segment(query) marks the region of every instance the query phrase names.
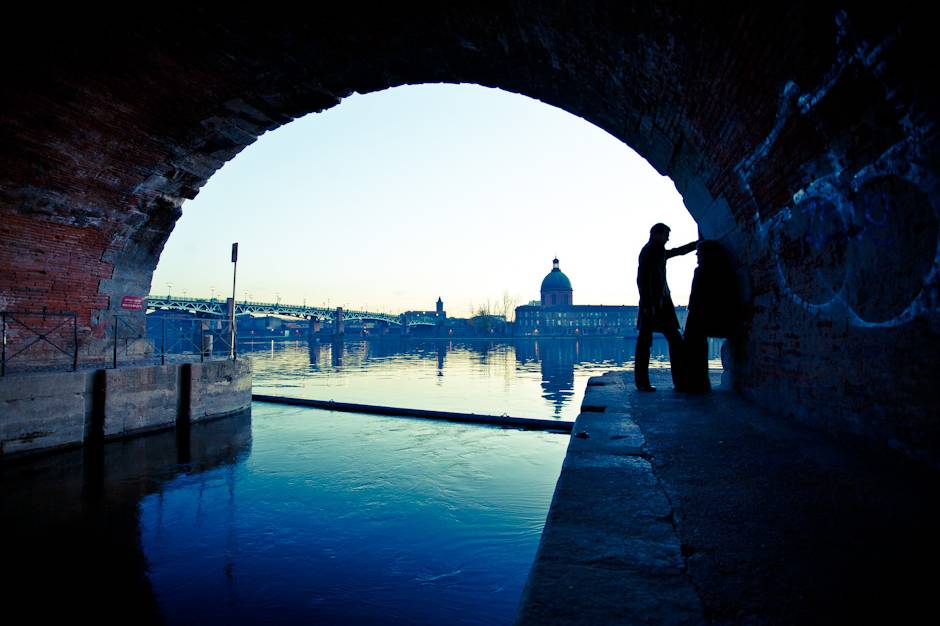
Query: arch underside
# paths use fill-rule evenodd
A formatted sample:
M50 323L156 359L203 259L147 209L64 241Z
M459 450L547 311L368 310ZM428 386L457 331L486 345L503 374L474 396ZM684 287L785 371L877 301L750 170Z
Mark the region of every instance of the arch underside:
M162 249L182 209L212 174L261 134L306 114L335 106L347 95L418 83L473 83L523 94L576 114L619 138L673 180L705 237L721 240L735 259L750 311L745 333L730 346L730 367L737 387L766 406L779 407L830 430L860 434L936 463L940 457L940 427L935 423L938 316L938 227L936 105L928 86L933 77L928 21L920 16L800 4L738 10L659 3L510 3L497 9L466 6L289 15L235 15L168 8L159 15L125 16L121 25L87 12L21 20L29 26L2 44L10 67L3 89L0 171L0 309L77 312L83 353L88 360L107 353L109 323L125 296L146 295Z

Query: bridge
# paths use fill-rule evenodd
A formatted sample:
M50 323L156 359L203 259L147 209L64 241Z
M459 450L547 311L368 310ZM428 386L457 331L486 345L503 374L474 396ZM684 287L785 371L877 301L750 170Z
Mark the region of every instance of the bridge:
M343 321L379 321L394 325L401 325L405 315L376 312L279 303L243 301L236 301L235 315L266 315L288 317L334 323L340 310ZM146 302L148 311L178 311L198 315L207 315L223 317L228 315L227 301L215 298L208 299L150 295ZM409 315L406 320L407 326L433 326L437 324L437 319L430 315Z

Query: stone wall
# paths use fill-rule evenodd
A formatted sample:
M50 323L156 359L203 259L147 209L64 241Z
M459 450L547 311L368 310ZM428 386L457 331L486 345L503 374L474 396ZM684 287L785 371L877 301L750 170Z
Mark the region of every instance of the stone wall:
M0 43L5 58L18 60L4 78L0 133L0 307L10 310L69 307L80 315L82 351L91 359L106 352L110 322L124 295L147 295L154 268L183 206L216 170L262 134L299 116L334 106L353 92L365 93L408 83L470 82L524 94L578 115L624 141L675 182L705 236L723 241L737 263L749 317L729 353L735 385L761 403L837 433L854 433L940 465L940 431L935 373L940 368L938 296L938 147L932 19L911 5L870 7L800 2L741 7L665 2L532 2L519 0L496 7L445 3L433 7L319 10L309 15L175 10L103 17L85 6L19 19L20 28Z

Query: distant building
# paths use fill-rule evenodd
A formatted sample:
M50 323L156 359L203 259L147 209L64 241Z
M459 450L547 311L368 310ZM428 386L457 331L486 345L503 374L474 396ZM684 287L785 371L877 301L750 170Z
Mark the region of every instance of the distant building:
M554 258L551 272L543 279L540 290L541 294L541 307L552 306L573 305L573 291L571 283L567 276L559 269L559 260Z
M532 306L526 305L516 308L516 322L517 334L526 335L600 335L625 336L634 334L636 329L638 306L566 305L552 307Z
M416 320L423 320L433 318L437 326L443 326L446 321L447 317L442 298L439 297L436 303L436 307L434 311L407 311L403 314L409 322Z
M586 335L631 336L636 334L638 306L573 305L573 289L570 279L560 270L559 261L555 257L551 272L543 280L541 286L541 300L517 307L515 311L515 334L526 336L582 336ZM676 307L680 323L685 324L686 307Z

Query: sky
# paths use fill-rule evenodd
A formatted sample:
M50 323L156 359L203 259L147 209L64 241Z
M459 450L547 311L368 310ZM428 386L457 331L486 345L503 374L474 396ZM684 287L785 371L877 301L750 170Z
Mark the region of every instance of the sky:
M232 295L231 242L240 242L236 298L381 311L431 310L440 295L450 316L467 316L487 302L502 301L505 292L520 305L539 298L539 287L556 254L573 287L575 304L637 304L636 260L653 224L661 221L673 228L669 248L697 239L697 228L673 184L624 143L583 119L531 98L481 86L440 84L401 87L365 95L355 94L323 113L307 115L261 136L209 179L196 198L183 204L183 213L165 247L151 284L151 294L197 297ZM668 261L668 279L675 304L687 303L696 256L691 254Z

